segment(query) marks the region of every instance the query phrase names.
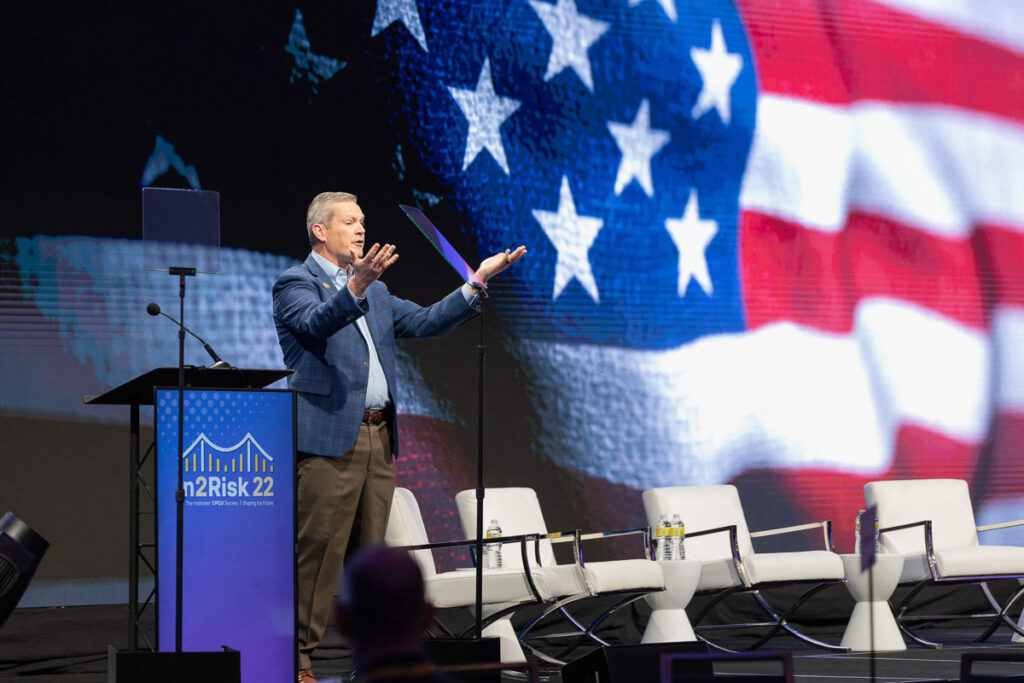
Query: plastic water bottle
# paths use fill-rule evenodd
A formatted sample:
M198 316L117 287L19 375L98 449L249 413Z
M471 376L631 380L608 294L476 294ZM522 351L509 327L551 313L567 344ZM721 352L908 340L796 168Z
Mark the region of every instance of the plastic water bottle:
M685 532L685 527L680 515L675 513L672 520L672 543L673 559L680 560L685 559L685 548L684 544Z
M502 567L502 543L492 543L485 546L485 568L490 569L497 569ZM489 526L486 531L485 536L487 539L500 538L502 535L502 530L496 519L492 519Z
M672 527L666 515L661 515L656 528L656 560L671 560L675 558L672 551Z

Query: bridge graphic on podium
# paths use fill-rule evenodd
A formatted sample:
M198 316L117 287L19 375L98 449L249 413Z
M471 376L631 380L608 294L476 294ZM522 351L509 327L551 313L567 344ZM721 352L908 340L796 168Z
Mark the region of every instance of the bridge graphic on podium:
M249 432L237 443L228 447L222 447L213 442L205 433L201 433L182 453L184 472L196 473L274 473L274 459Z

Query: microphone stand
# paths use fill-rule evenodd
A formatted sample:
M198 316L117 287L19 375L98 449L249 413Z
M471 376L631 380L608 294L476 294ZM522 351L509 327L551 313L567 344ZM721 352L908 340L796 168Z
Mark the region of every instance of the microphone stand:
M177 488L175 492L176 512L175 619L175 653L182 653L183 563L183 518L184 508L183 465L184 389L185 384L184 353L185 330L184 323L184 306L186 286L186 276L195 276L197 269L188 267L169 267L169 274L179 276L179 320L178 343L179 356L178 365L178 411Z
M482 636L483 572L485 557L483 549L484 517L483 505L485 496L483 475L484 461L484 390L485 368L485 324L483 302L486 290L480 290L478 301L480 308L479 318L478 367L478 425L477 460L476 515L476 541L475 604L475 638L479 640Z

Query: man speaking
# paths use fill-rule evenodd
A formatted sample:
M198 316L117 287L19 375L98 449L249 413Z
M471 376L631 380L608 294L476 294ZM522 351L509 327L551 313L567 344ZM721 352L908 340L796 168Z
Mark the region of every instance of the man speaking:
M375 243L365 250L364 216L353 194L327 191L316 196L307 210L306 229L312 251L304 263L286 270L273 286L273 313L286 367L295 370L288 384L297 394L298 459L297 464L297 552L299 683L314 681L309 658L324 633L334 591L348 547L383 542L395 481L393 458L398 448L395 402L397 396L395 338L441 336L477 313L479 291L469 282L428 308L392 295L378 277L399 258L393 245ZM526 254L524 245L484 259L475 275L483 284Z

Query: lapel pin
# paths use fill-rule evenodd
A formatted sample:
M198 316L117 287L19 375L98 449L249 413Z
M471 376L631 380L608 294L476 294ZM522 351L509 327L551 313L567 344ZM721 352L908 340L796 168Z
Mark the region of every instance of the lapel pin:
M325 288L329 290L331 287L329 283L328 282L324 282L322 283Z

